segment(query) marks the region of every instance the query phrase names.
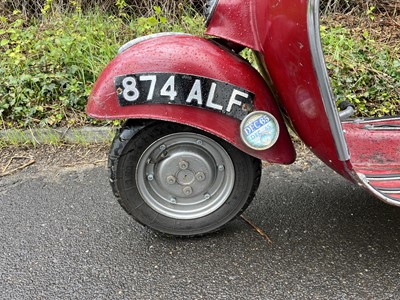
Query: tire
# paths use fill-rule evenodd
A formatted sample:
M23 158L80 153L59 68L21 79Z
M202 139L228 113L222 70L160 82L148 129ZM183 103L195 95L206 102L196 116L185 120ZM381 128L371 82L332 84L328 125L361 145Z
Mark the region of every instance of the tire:
M178 236L192 236L206 234L217 230L243 212L251 202L259 185L261 173L261 162L237 149L226 142L209 134L183 125L165 122L154 122L146 125L127 125L121 129L114 139L109 157L110 180L113 190L121 205L130 215L140 223L162 233Z

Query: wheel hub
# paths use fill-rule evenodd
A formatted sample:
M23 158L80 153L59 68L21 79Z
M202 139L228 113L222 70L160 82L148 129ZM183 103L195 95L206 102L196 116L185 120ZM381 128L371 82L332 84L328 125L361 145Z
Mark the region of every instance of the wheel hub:
M177 179L178 184L183 185L188 185L192 184L195 180L195 176L193 172L194 171L188 170L182 170L178 172L177 177L178 181Z
M194 133L178 133L163 137L155 142L145 150L140 159L136 172L137 185L140 193L146 203L162 215L179 219L192 219L202 217L215 211L226 201L233 189L235 175L232 160L222 146L210 138Z

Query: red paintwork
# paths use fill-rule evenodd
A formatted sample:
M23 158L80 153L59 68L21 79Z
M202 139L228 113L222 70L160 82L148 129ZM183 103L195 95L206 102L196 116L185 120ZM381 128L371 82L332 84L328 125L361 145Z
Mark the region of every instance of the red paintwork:
M260 42L259 25L256 18L257 14L265 10L266 6L260 7L256 7L256 1L252 0L230 0L228 1L219 1L218 5L210 22L207 29L207 34L219 37L239 44L258 51L262 51L263 44ZM266 18L261 23L264 27ZM263 3L266 1L257 1Z
M314 68L308 39L307 20L307 1L282 0L278 2L274 1L267 1L268 8L267 27L268 34L264 46L266 50L264 54L266 65L276 88L279 97L297 133L307 146L323 161L329 166L347 178L351 179L344 163L339 160L332 134L325 111Z
M242 59L213 43L201 38L190 36L166 36L152 39L139 43L120 54L109 64L100 76L91 93L87 107L87 112L91 117L106 119L122 119L127 118L158 119L186 124L209 132L226 140L245 152L261 159L276 163L288 164L293 162L295 158L294 148L280 112L262 78L255 69ZM256 151L248 148L242 141L240 137L240 121L212 111L186 106L149 104L123 107L119 106L114 85L114 78L119 75L138 73L143 72L169 72L189 74L211 78L230 83L255 93L255 109L270 112L276 117L280 125L280 136L276 144L270 149L263 151Z
M400 174L400 128L397 130L373 130L370 126L396 125L400 126L400 119L384 119L380 121L375 120L371 122L346 122L342 124L345 131L345 135L351 157L351 161L354 168L366 174L394 174Z
M241 1L220 0L207 32L207 34L224 37L229 40L237 42L239 38L239 33L246 21L252 26L247 28L257 28L253 33L259 33L255 38L252 34L241 43L259 52L264 56L265 63L280 101L294 128L299 136L314 153L329 166L352 181L352 176L349 172L348 165L338 159L336 148L323 104L312 60L308 37L307 24L307 1L280 0L282 1L248 0L248 6L240 5ZM241 7L242 13L232 13L229 19L225 20L226 6L231 6L232 2L235 8L231 11L241 10L237 7ZM240 24L238 29L236 24Z
M395 180L391 181L376 181L370 183L376 188L393 188L400 189L400 180Z

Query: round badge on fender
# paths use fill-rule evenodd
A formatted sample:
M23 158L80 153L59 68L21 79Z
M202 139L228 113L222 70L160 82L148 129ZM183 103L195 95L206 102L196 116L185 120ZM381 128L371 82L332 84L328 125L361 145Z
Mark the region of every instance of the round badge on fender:
M271 148L276 142L279 136L279 125L275 117L271 114L267 112L261 111L255 111L245 117L241 124L241 137L244 143L249 147L255 150L265 150Z

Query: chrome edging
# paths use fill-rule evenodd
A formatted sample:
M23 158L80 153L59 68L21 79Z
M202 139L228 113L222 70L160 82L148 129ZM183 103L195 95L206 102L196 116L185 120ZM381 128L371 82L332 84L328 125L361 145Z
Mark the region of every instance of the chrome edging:
M319 15L319 8L320 0L309 0L308 3L307 22L309 42L311 50L314 69L317 75L318 83L324 106L335 143L338 156L340 161L348 161L350 157L349 151L347 146L338 112L336 107L335 100L330 84L329 77L326 67L321 41Z
M395 175L385 176L381 175L380 177L379 175L373 176L366 176L367 180L370 181L382 181L380 182L389 181L395 181L399 180L400 182L400 174L393 174Z
M396 189L384 189L382 188L378 190L380 192L384 194L400 194L400 190Z
M386 121L395 121L400 120L400 117L396 117L398 116L394 117L384 117L371 119L367 118L359 119L354 120L354 122L359 124L368 123L378 123Z
M363 127L363 129L373 131L400 131L400 125L380 125L376 126L368 124Z
M205 25L207 28L209 24L215 11L218 4L219 0L214 0L212 1L206 1L205 7L204 10L204 15L206 19L205 21ZM210 6L209 2L212 2ZM208 11L207 9L208 6Z
M359 179L363 184L363 187L367 189L368 191L374 195L379 199L385 203L395 206L400 207L400 201L393 200L377 190L371 186L367 177L367 176L361 173L357 173L357 175Z
M177 36L175 35L182 36L191 36L190 34L179 32L161 32L163 33L158 33L140 37L132 40L126 43L118 49L118 54L120 54L128 49L133 46L139 43L155 38L167 36Z

